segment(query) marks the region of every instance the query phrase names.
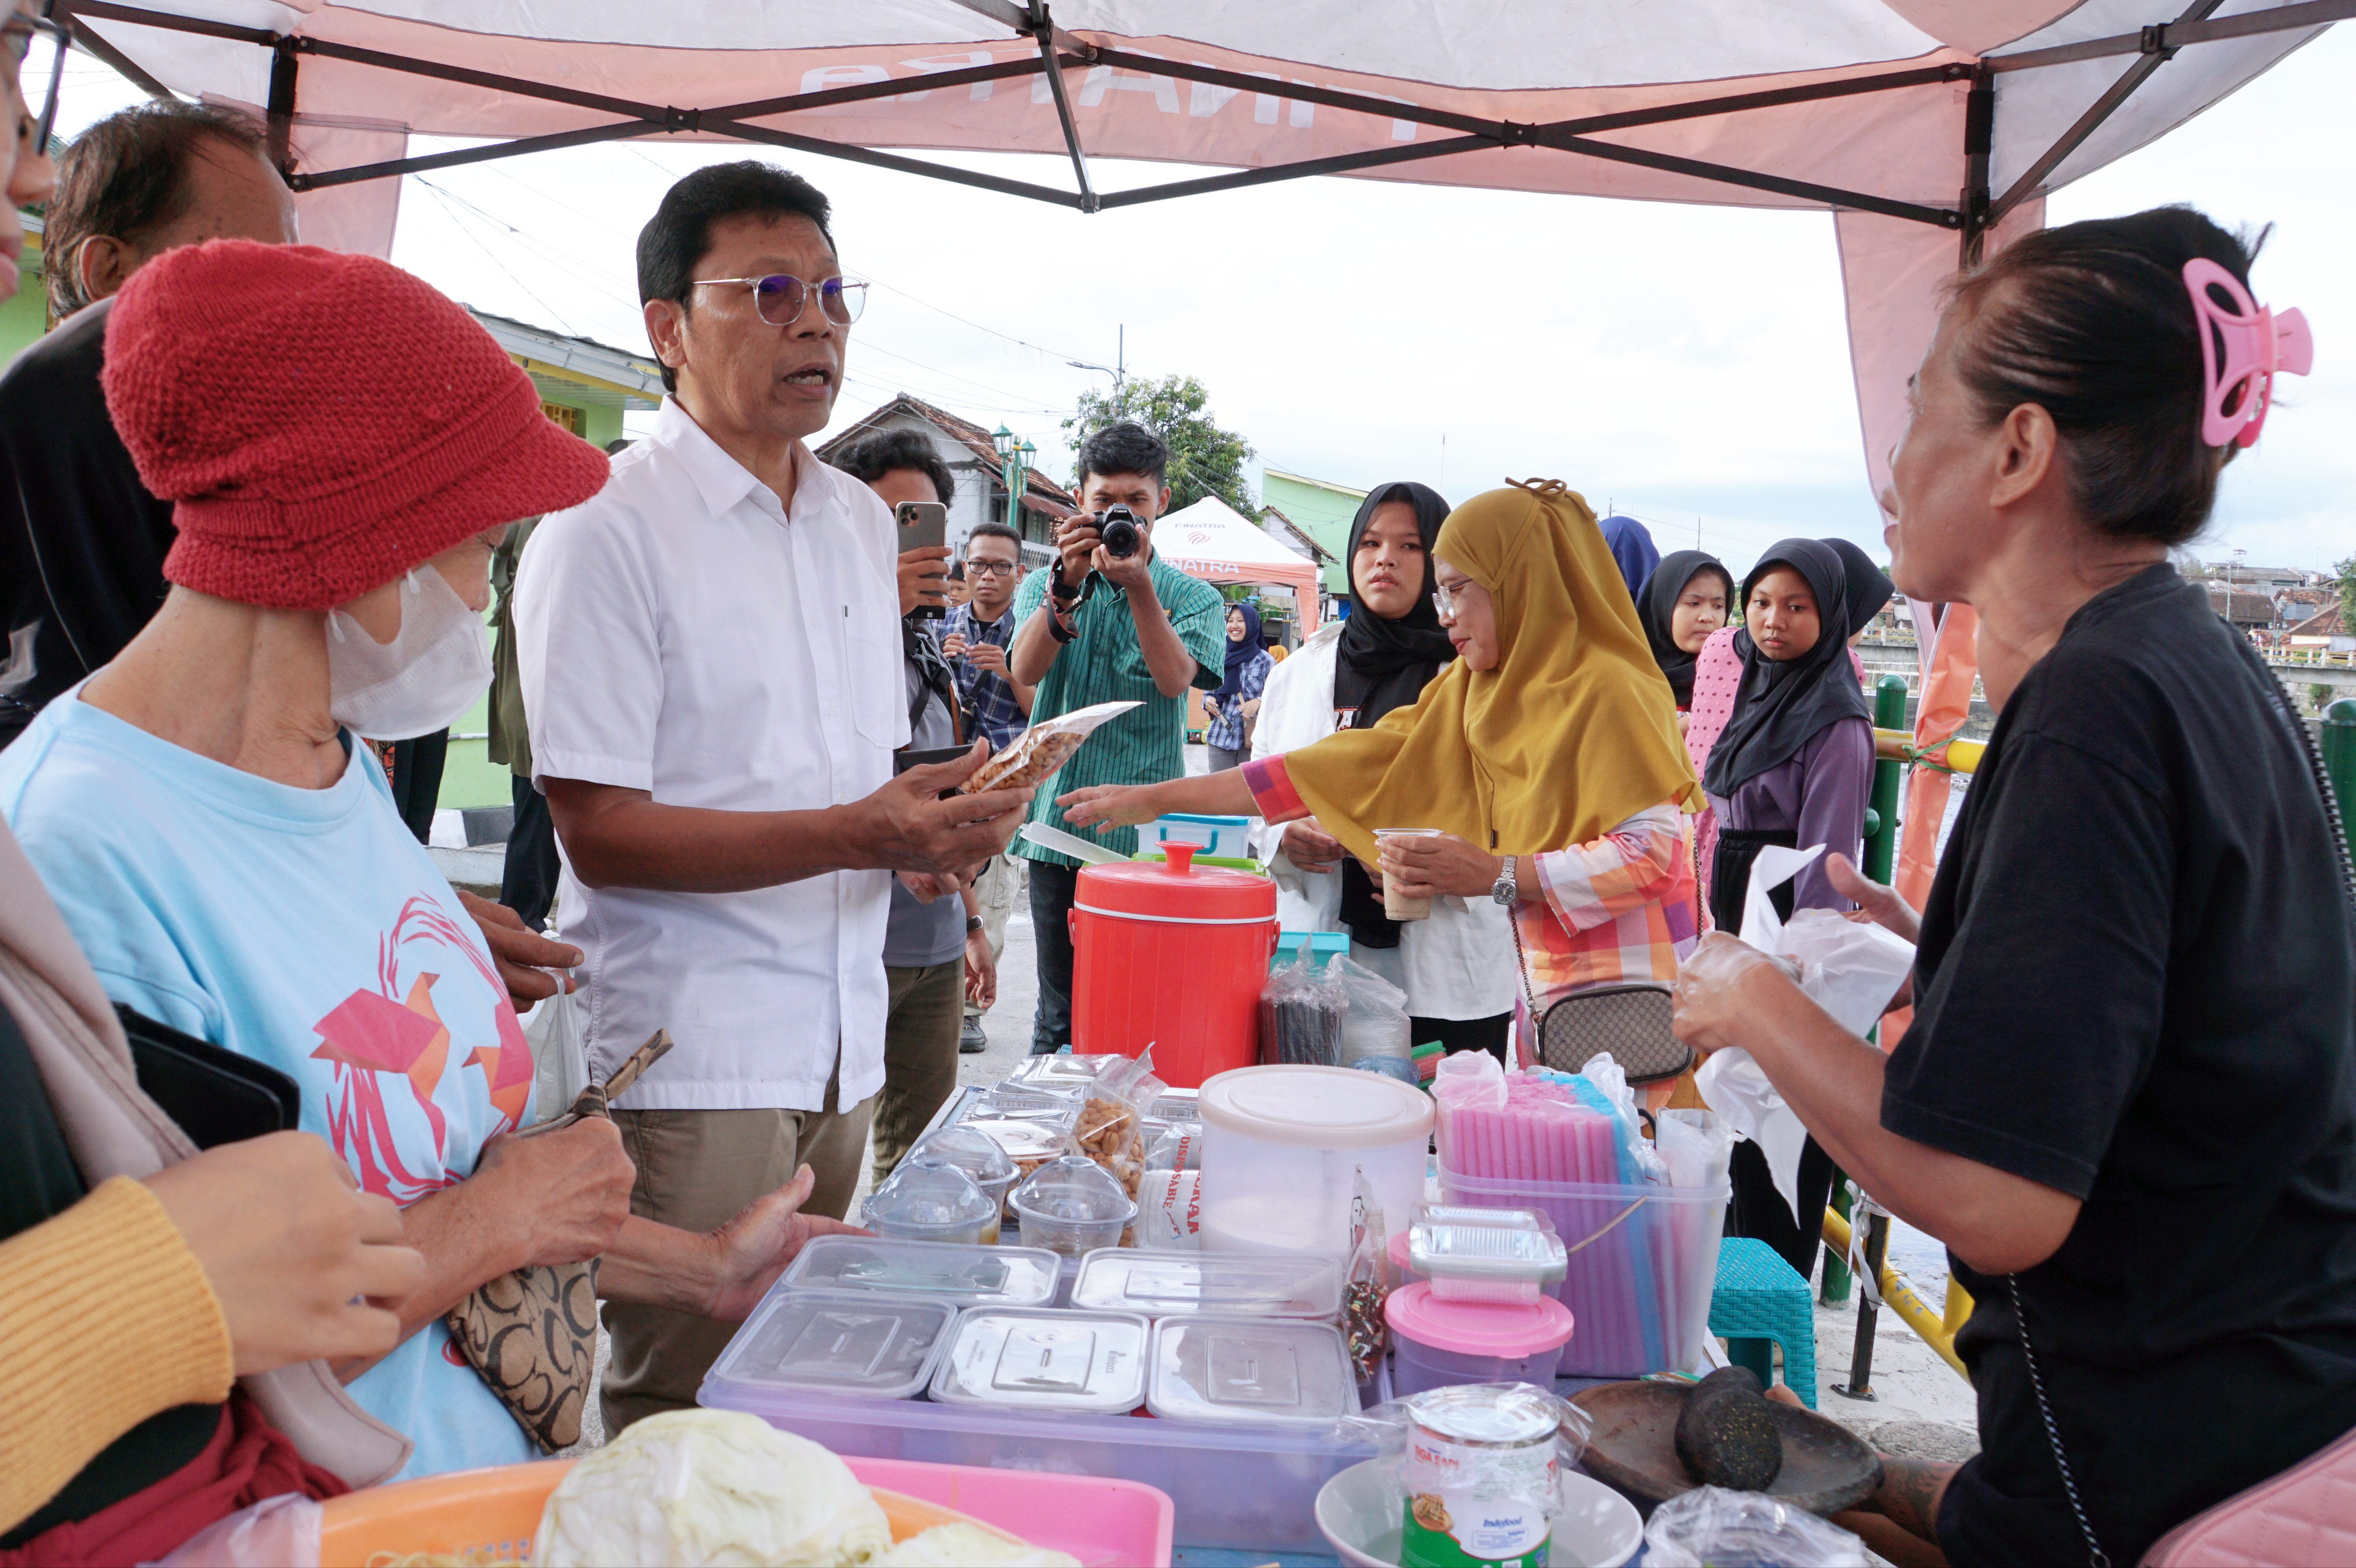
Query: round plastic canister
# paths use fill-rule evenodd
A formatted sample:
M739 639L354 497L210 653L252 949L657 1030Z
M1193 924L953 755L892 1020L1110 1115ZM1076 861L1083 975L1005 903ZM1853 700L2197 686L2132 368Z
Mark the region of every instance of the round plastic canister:
M1429 1283L1418 1283L1392 1292L1384 1309L1395 1343L1394 1388L1398 1398L1446 1385L1516 1380L1550 1388L1561 1348L1573 1334L1573 1315L1557 1300L1545 1296L1525 1306L1441 1301L1432 1295Z
M1215 1074L1252 1063L1258 1056L1258 1004L1277 938L1275 886L1269 878L1239 872L1190 867L1191 846L1173 844L1168 863L1094 865L1080 870L1069 924L1073 940L1073 1049L1079 1053L1137 1056L1151 1044L1155 1076L1171 1088L1194 1089Z
M1434 1108L1423 1090L1376 1074L1324 1066L1267 1064L1223 1073L1203 1084L1197 1100L1205 1133L1199 1196L1199 1241L1204 1251L1312 1251L1347 1260L1355 1175L1362 1170L1390 1226L1402 1226L1423 1194Z

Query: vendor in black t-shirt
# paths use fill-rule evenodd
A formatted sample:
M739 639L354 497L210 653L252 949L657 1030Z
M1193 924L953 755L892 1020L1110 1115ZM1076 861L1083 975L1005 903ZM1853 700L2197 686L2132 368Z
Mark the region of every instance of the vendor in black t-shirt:
M2214 381L2201 338L2271 361L2276 328L2248 300L2246 247L2192 210L2170 209L2029 235L1962 282L1916 377L1912 424L1892 462L1893 575L1909 598L1974 606L1984 678L1999 719L1921 917L1837 860L1835 879L1879 921L1918 941L1914 1021L1889 1058L1834 1025L1772 962L1723 934L1698 948L1677 986L1677 1034L1698 1049L1746 1047L1837 1164L1894 1213L1944 1240L1977 1306L1955 1341L1977 1392L1982 1454L1961 1467L1895 1459L1859 1530L1889 1554L1921 1560L1930 1541L1954 1563L2136 1562L2169 1530L2356 1427L2356 1066L2350 882L2310 747L2270 673L2165 558L2205 524L2233 441L2264 416L2262 381ZM2299 325L2280 366L2300 370Z

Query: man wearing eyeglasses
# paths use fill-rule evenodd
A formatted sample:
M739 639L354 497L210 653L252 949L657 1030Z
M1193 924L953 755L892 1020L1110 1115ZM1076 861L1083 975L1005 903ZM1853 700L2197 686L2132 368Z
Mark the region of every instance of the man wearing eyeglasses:
M995 754L1012 743L1024 732L1036 688L1014 682L1006 653L1017 625L1011 607L1023 573L1019 535L1006 524L992 521L977 525L967 536L963 566L970 597L944 618L941 648L951 667L969 732L981 734ZM1009 855L993 856L973 885L979 915L993 962L1002 954L1005 929L1015 899L1023 895L1023 861ZM980 1021L996 997L980 1000L969 993L965 1003L959 1048L964 1055L985 1051L988 1041Z
M607 1074L659 1027L677 1047L619 1101L614 1114L637 1170L632 1211L660 1221L710 1215L705 1230L782 1222L755 1200L809 1166L817 1183L804 1211L841 1218L855 1190L884 1067L888 992L883 955L894 871L959 880L1008 843L1030 790L938 797L969 776L986 753L893 775L893 751L908 742L896 532L891 511L868 486L817 459L805 441L829 423L864 286L841 275L822 193L785 169L752 161L706 166L674 184L638 238L637 261L645 322L669 392L651 434L620 456L598 497L541 522L519 563L513 608L535 781L546 795L562 857L557 930L586 954L577 1007L592 1074ZM734 1326L669 1307L608 1304L612 1356L602 1400L609 1434L648 1414L687 1406Z

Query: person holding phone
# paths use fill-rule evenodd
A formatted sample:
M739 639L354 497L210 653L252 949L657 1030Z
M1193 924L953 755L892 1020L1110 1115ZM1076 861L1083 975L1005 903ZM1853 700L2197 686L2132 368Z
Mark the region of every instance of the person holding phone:
M942 650L953 671L969 734L987 740L993 754L1003 751L1026 731L1036 688L1014 681L1007 655L1018 622L1012 607L1023 574L1021 536L1005 523L991 521L977 525L966 535L962 565L969 591L966 603L953 606L943 623ZM1006 927L1016 901L1026 896L1026 862L1011 854L993 855L971 883L993 965L1002 954ZM980 1020L995 1002L995 972L986 993L977 985L970 969L958 1047L961 1054L980 1054L989 1044Z
M884 1036L884 1083L876 1103L873 1132L874 1180L884 1180L954 1089L965 998L976 990L995 997L995 963L970 878L901 872L893 883L883 960L889 991ZM834 465L869 486L903 521L902 533L923 532L926 540L901 552L905 687L910 730L907 757L955 748L966 739L954 675L940 648L920 628L924 608L938 607L946 578L936 575L948 550L932 542L956 489L953 474L925 433L898 428L871 435L833 455Z

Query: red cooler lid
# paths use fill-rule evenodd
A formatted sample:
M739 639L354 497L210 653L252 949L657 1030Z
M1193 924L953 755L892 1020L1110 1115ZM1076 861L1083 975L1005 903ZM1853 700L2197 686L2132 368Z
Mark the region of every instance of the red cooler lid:
M1136 862L1084 867L1077 877L1075 905L1123 914L1175 920L1237 921L1274 920L1277 906L1275 884L1267 877L1220 868L1190 866L1193 846L1181 845L1186 852L1165 863Z

